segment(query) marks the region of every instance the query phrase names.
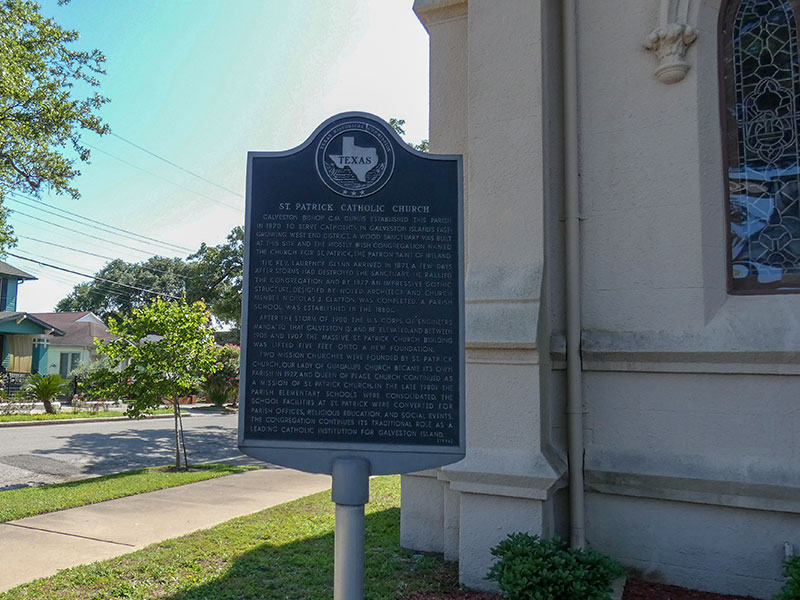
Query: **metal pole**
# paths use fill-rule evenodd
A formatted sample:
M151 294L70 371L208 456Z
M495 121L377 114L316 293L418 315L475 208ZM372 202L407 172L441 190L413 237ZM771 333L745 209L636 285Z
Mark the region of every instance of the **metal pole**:
M335 513L334 584L334 600L364 600L364 561L365 516L364 505L369 501L369 481L370 465L367 460L355 457L342 457L335 459L332 470L332 500L336 505Z
M334 568L334 600L362 600L364 596L364 568L365 556L364 547L365 525L365 512L364 505L356 506L337 504L335 511L335 545Z
M567 402L568 452L571 548L581 549L585 547L583 414L581 345L580 213L579 202L578 124L577 53L576 30L576 0L563 0L563 53L565 180L566 301Z

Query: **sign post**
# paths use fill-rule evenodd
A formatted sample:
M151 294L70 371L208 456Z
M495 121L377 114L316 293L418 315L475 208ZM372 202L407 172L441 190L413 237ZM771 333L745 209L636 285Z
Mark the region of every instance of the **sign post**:
M465 455L464 388L464 315L462 157L424 154L411 149L384 121L367 113L344 113L327 120L300 147L284 152L251 152L248 156L239 424L239 448L247 455L279 465L333 476L332 500L336 503L335 599L363 599L364 517L369 475L413 472L458 461Z

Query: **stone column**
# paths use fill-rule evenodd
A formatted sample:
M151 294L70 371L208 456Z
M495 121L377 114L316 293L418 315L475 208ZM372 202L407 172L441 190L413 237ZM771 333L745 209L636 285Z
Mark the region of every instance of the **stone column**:
M548 29L558 25L557 4L546 0L508 0L500 4L492 0L416 0L415 9L431 35L431 151L465 153L467 266L466 296L467 348L466 394L467 454L465 460L437 471L403 478L403 545L445 552L448 558L460 560L460 581L470 587L487 588L485 576L491 563L490 548L514 530L550 535L554 528L554 494L563 481L563 463L550 447L550 385L542 378L549 373L548 349L541 350L541 339L547 345L549 302L545 297L546 199L550 192L553 163L545 151L550 133L551 103L559 94L545 87L546 64L552 57Z
M430 35L430 131L431 153L460 154L464 155L465 187L464 194L465 216L469 213L468 177L469 165L467 137L468 133L467 52L467 0L415 0L414 9ZM401 545L408 548L443 553L448 560L458 560L459 530L459 494L450 490L445 479L441 479L441 470L431 470L402 477ZM470 237L465 227L465 238Z

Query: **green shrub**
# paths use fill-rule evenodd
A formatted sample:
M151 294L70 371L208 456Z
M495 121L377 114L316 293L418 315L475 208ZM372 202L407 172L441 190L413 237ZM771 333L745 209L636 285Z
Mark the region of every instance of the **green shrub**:
M239 346L231 344L215 348L215 364L213 372L206 375L202 388L209 402L221 407L227 402L236 403L239 383L239 372L240 350Z
M560 538L546 539L525 533L512 533L490 552L498 559L486 577L497 582L503 595L510 600L606 600L610 597L612 581L623 574L621 566L612 559L594 550L571 550Z
M787 579L781 591L773 597L773 600L800 600L800 556L796 556L784 562L784 575Z
M55 412L52 402L57 395L65 391L68 384L59 374L42 375L37 373L29 376L21 387L21 391L28 397L36 401L44 403L45 411L49 414L54 414Z

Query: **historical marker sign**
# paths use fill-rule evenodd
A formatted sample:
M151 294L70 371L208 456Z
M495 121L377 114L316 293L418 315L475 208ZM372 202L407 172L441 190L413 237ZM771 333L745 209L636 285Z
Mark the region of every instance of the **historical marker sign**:
M384 121L366 113L346 113L327 120L301 147L285 152L250 152L248 165L239 446L243 452L263 460L309 471L330 473L336 458L352 457L368 459L372 474L408 472L455 462L464 456L464 338L462 157L425 154L410 149Z

